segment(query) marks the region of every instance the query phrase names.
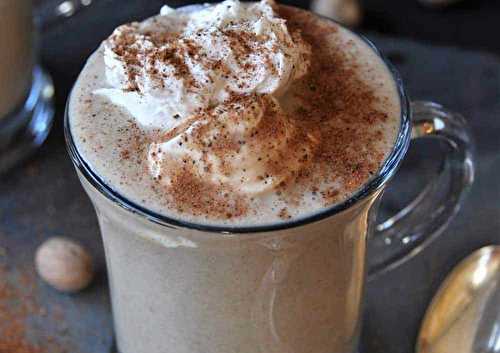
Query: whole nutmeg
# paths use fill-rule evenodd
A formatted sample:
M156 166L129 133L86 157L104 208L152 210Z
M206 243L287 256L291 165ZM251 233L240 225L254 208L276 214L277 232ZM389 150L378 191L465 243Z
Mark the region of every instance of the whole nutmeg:
M59 237L53 237L42 243L38 248L35 255L35 263L37 272L43 280L56 289L63 292L75 292L83 289L88 286L93 277L93 268L92 259L87 250L80 244L70 239Z

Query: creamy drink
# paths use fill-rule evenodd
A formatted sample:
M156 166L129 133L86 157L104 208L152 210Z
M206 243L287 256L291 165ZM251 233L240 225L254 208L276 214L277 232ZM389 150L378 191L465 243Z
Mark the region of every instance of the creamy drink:
M120 26L89 60L74 88L69 108L71 130L78 149L92 169L114 189L132 201L156 212L173 218L206 224L246 225L269 224L301 218L347 198L375 174L393 146L399 127L400 105L394 81L380 58L362 41L351 33L329 22L321 21L304 12L283 8L276 14L268 3L246 5L231 2L189 15L182 15L165 7L160 15L144 22Z
M28 156L44 142L50 130L54 112L53 105L53 96L54 90L50 76L39 65L37 56L36 31L33 25L32 8L32 0L0 0L0 71L0 171L2 175L19 162ZM45 16L38 17L40 23L44 22Z
M401 124L401 105L395 81L380 57L360 38L336 24L305 11L277 5L269 1L248 4L230 0L194 11L176 11L165 6L158 17L118 27L89 59L72 92L67 111L68 143L82 182L97 211L106 253L118 348L121 353L354 353L358 337L365 266L366 238L373 220L372 207L381 189L357 201L347 201L375 177L393 149Z
M0 120L17 108L19 108L27 96L31 82L33 65L32 42L33 32L31 6L31 1L25 0L2 0L0 3L0 41L2 48L0 51Z

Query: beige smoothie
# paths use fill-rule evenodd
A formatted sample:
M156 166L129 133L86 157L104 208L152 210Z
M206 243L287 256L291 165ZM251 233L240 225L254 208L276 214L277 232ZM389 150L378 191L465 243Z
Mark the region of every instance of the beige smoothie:
M245 3L230 0L189 13L164 7L159 16L118 27L89 59L75 85L69 101L68 114L71 137L78 154L104 186L131 207L120 207L80 173L80 178L97 211L106 252L118 348L121 353L354 353L359 332L366 239L373 216L371 208L377 194L329 217L288 228L287 224L304 220L346 201L376 175L392 150L400 124L400 102L394 79L379 56L359 37L336 24L305 11L269 2ZM129 209L139 209L169 224L160 224ZM253 232L247 227L267 227Z
M27 96L32 77L33 55L32 50L33 42L32 44L33 29L32 22L31 1L25 0L2 0L0 3L0 41L2 48L0 51L0 120L6 116L21 105Z

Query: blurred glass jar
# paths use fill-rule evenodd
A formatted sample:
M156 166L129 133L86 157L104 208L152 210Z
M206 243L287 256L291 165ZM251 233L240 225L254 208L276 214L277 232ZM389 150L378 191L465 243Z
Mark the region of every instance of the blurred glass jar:
M57 1L56 4L43 2L43 11L38 11L39 15L37 21L39 26L34 25L32 0L0 0L0 173L5 171L30 154L44 142L50 130L54 113L53 104L54 88L49 75L38 65L37 30L38 26L47 27L61 19L72 15L79 9L90 4L90 0Z

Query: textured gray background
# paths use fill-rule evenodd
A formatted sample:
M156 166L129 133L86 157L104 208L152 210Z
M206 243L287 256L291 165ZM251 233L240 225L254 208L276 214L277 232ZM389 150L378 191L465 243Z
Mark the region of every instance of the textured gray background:
M65 98L86 57L116 25L129 19L132 13L139 17L156 11L158 6L153 2L120 8L119 2L102 2L42 36L41 48L44 65L51 71L57 86L57 112L55 126L46 144L28 162L0 178L0 265L7 266L6 280L15 282L22 273L33 274L32 260L35 247L47 237L57 235L74 237L89 247L95 255L98 275L92 286L80 294L70 296L57 293L39 281L34 281L33 290L45 315L33 315L29 322L29 339L41 342L53 335L57 348L50 349L52 353L109 352L112 346L112 332L103 255L97 224L91 205L79 184L64 147L62 121ZM369 284L362 344L365 352L380 353L412 352L418 328L426 307L443 278L456 263L473 250L487 244L500 243L500 148L500 60L495 56L448 48L431 47L385 37L369 36L393 61L400 70L411 96L418 99L433 99L463 113L468 119L476 140L478 161L476 182L458 216L444 234L419 256L399 268ZM411 149L409 158L388 192L385 208L395 208L421 180L417 175L430 173L441 155L435 149L438 145L424 146L420 143ZM110 14L110 19L103 24L102 13Z

